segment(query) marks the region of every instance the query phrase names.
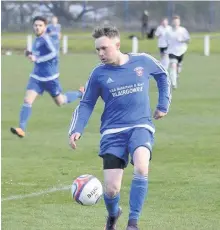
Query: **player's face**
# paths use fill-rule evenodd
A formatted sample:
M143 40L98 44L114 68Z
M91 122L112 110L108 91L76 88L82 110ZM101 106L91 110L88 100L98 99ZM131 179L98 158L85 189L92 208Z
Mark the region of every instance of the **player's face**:
M52 24L57 24L58 22L58 18L57 17L53 17L52 20Z
M39 20L36 20L34 23L33 27L34 29L35 34L38 36L42 35L45 31L46 30L46 26L44 22Z
M95 47L98 55L101 61L106 64L112 64L116 62L118 57L120 45L119 39L114 38L112 39L105 36L98 38L95 41Z
M168 24L168 20L167 19L163 19L162 24L165 28Z
M173 26L176 27L180 26L180 19L176 18L178 19L173 19Z

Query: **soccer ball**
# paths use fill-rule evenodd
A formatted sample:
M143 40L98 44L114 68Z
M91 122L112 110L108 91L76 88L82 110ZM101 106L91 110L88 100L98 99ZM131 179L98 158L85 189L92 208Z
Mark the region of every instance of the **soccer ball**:
M87 174L86 175L82 175L75 179L71 187L71 191L72 197L76 202L82 205L85 205L90 206L96 204L101 198L103 194L103 188L101 182L94 176Z

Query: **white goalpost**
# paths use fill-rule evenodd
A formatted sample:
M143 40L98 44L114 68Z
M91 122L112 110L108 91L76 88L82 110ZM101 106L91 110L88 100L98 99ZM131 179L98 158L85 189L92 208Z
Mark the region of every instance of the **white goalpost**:
M205 56L210 56L210 35L205 35L204 38L204 43L203 52ZM138 39L137 37L133 37L132 40L132 53L138 53Z
M26 47L28 51L32 51L32 35L27 35L27 43Z
M210 56L210 36L209 35L205 35L204 38L204 55L206 56Z
M132 40L132 53L138 53L138 38L137 37L133 37Z
M210 42L211 36L209 35L204 35L203 39L204 41L203 50L203 54L206 56L210 56ZM68 36L66 35L64 35L62 39L62 53L64 54L68 54ZM132 53L138 53L139 49L139 43L138 38L134 36L132 39ZM32 49L32 35L27 35L27 50L31 51ZM194 39L196 38L201 39L202 37L195 36ZM193 37L191 38L193 39Z
M63 37L63 43L62 50L63 54L67 54L68 52L68 37L69 36L65 35Z

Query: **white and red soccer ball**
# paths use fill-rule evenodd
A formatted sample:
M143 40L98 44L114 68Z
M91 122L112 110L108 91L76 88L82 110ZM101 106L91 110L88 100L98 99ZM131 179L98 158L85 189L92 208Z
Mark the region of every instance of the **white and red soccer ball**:
M103 194L103 188L101 182L94 176L87 174L86 175L82 175L76 178L73 183L71 187L71 191L72 197L76 202L82 205L85 205L90 206L96 204L101 198Z

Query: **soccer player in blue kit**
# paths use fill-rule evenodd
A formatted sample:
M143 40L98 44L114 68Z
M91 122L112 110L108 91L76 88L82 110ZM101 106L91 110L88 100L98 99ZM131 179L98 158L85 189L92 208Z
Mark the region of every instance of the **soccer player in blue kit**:
M76 149L76 141L80 138L92 112L99 96L101 97L105 104L104 111L101 118L101 127L100 155L103 159L104 179L104 199L108 215L105 230L115 230L117 221L123 210L119 206L121 184L124 170L128 163L129 153L134 167L134 172L130 192L130 211L126 230L138 230L138 222L140 215L148 189L148 168L152 150L155 129L151 117L151 112L148 93L150 76L153 76L157 83L159 94L158 104L153 117L158 120L167 114L171 100L170 85L167 72L157 60L148 54L125 54L120 52L120 38L119 31L113 26L97 27L92 34L95 41L95 47L102 64L98 65L92 72L86 86L85 92L80 103L73 114L69 132L69 141L72 148Z
M24 98L24 102L20 112L20 116L19 127L14 128L13 126L10 131L20 137L24 137L27 123L31 115L32 105L39 94L40 96L46 90L52 97L57 105L60 106L74 101L77 99L82 97L83 91L83 87L78 91L73 91L62 94L62 89L59 80L59 74L58 59L56 50L49 37L46 33L46 28L47 22L45 18L40 16L38 16L33 19L33 26L36 37L32 48L32 52L26 50L26 55L28 59L34 62L34 67L32 72L27 86L26 94Z
M48 34L51 38L58 52L59 52L60 47L61 31L61 26L58 22L58 18L55 16L53 16L51 21L52 23L47 26L47 32Z

